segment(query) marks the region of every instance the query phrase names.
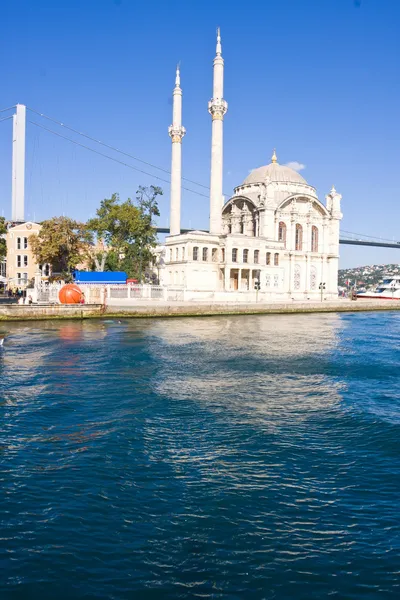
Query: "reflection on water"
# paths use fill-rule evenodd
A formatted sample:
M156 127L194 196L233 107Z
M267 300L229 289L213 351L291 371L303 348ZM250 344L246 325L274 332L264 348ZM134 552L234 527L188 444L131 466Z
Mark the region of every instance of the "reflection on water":
M254 598L387 598L397 596L400 537L398 521L399 474L399 351L400 314L292 315L146 320L56 322L0 326L7 339L0 356L0 559L4 574L0 582L0 598Z

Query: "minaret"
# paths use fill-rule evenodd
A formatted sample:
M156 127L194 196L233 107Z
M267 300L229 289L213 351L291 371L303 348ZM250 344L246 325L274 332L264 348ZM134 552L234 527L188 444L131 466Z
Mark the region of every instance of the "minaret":
M220 31L218 27L217 34L216 56L213 63L213 97L208 105L208 109L212 117L212 137L211 160L210 201L210 233L215 234L221 234L222 228L223 183L223 118L227 111L227 104L223 97L224 62L222 56Z
M172 143L171 179L170 198L170 235L179 235L181 226L180 222L181 216L181 145L182 139L186 132L185 128L182 125L182 91L180 85L180 70L178 65L176 71L175 87L173 91L173 115L172 124L168 130Z

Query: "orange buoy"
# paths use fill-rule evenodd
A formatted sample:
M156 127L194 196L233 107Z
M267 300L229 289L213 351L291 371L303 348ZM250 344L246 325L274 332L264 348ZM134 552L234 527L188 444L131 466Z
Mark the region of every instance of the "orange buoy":
M59 299L62 304L77 304L81 303L83 296L82 292L78 285L74 284L66 284L60 289L59 294Z

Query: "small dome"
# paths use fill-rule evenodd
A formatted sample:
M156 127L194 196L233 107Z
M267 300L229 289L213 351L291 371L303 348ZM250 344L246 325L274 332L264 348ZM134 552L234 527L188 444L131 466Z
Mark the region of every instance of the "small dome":
M272 162L268 165L257 168L252 171L244 181L242 185L260 183L264 183L268 177L272 182L288 183L298 183L307 184L306 180L296 171L289 167L277 163L276 155L274 150Z

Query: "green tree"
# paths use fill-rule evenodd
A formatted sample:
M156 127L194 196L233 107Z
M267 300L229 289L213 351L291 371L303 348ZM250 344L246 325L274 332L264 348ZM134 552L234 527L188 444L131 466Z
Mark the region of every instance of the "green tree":
M156 233L152 220L154 216L159 216L157 196L162 195L162 189L156 186L145 187L140 186L136 194L136 204L129 198L121 203L118 194L113 194L111 198L104 199L96 212L96 216L87 223L87 228L95 234L97 242L93 257L93 262L97 270L124 270L131 277L138 277L142 280L142 274L151 262L152 258L152 248L157 244ZM105 245L102 251L98 247L101 242Z
M7 234L7 230L6 226L5 219L4 217L0 217L0 261L4 259L7 253L6 240L5 235Z
M50 263L53 272L59 272L64 275L70 275L72 270L80 263L84 262L87 258L90 251L92 239L92 235L85 225L68 217L57 217L44 221L39 234L30 236L29 241L32 251L38 264Z

